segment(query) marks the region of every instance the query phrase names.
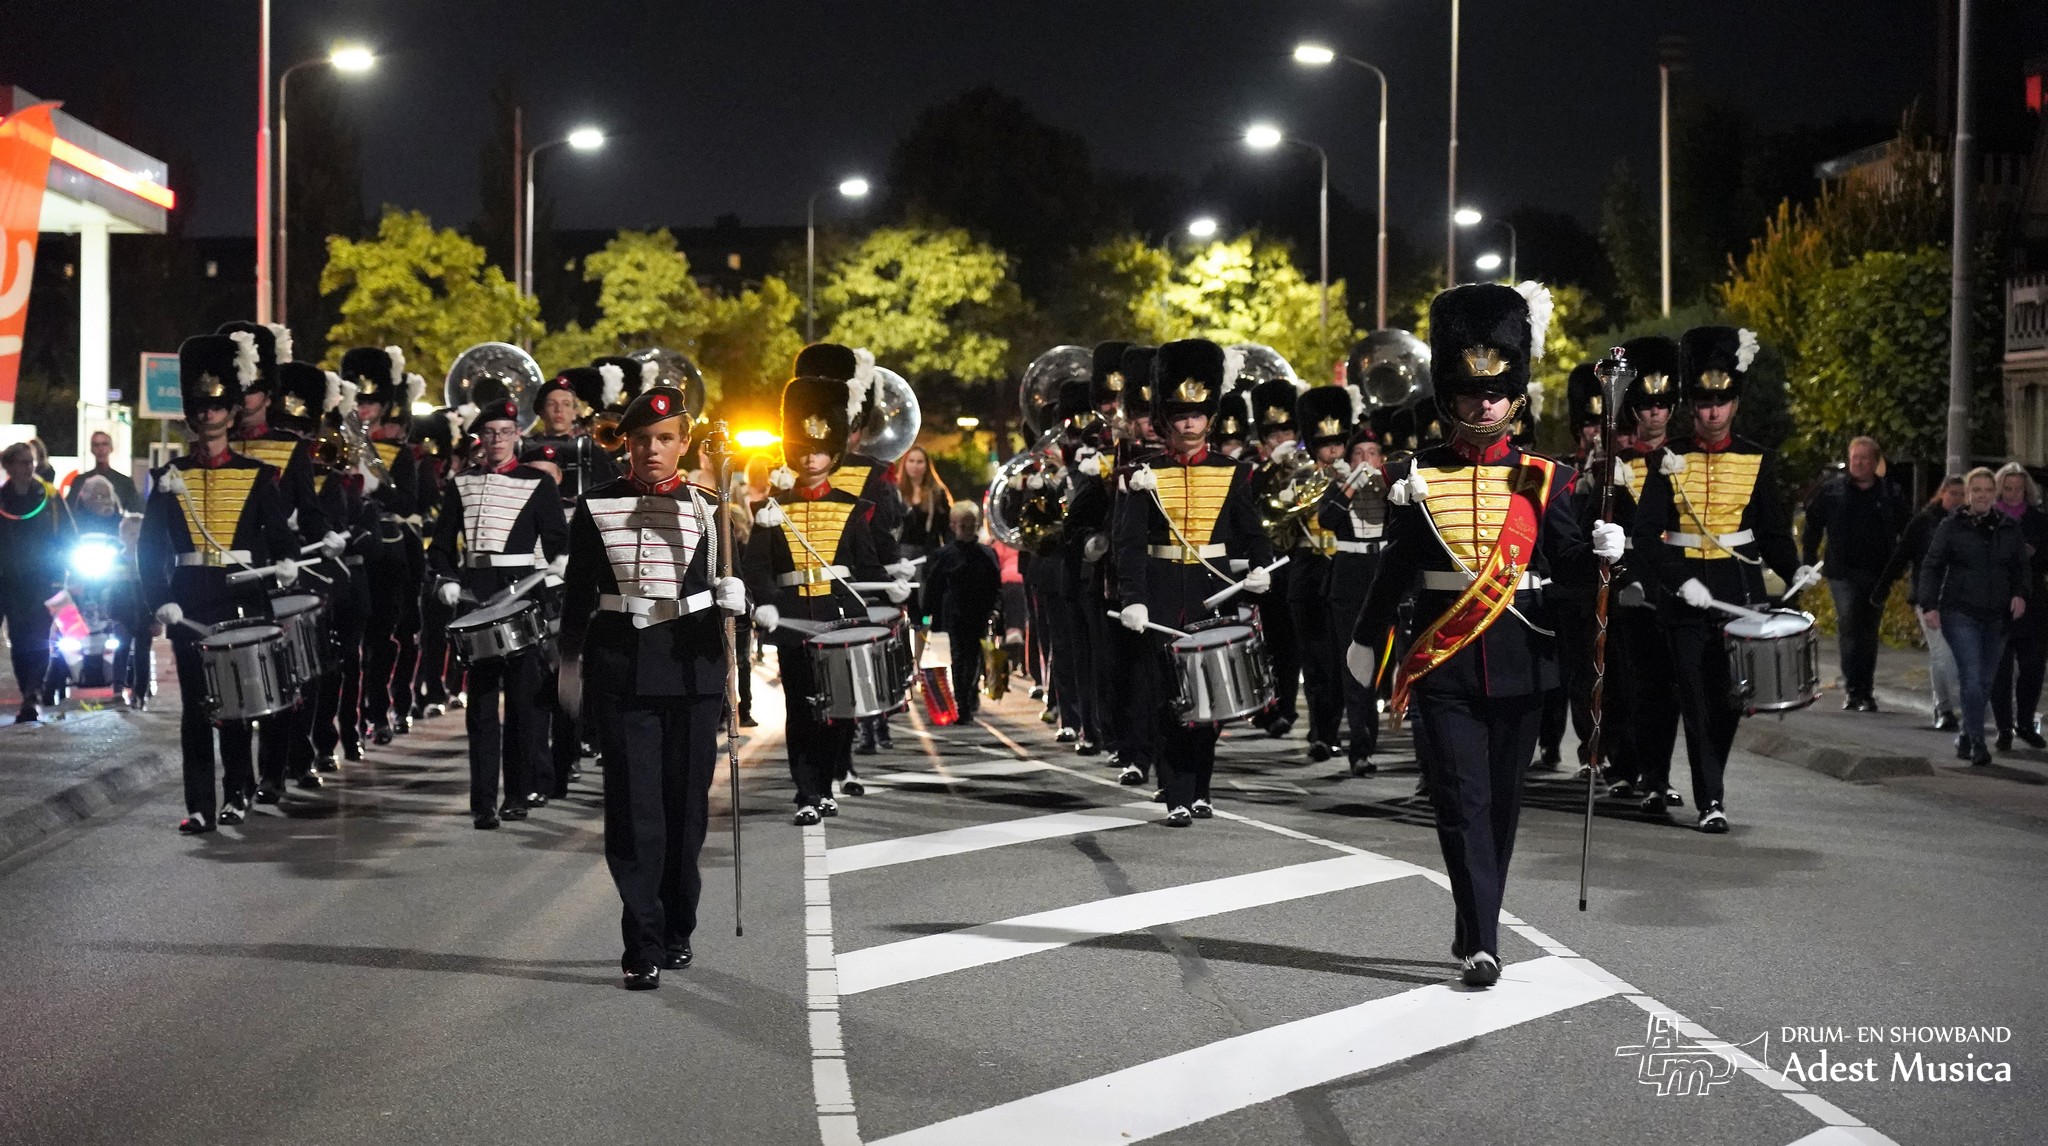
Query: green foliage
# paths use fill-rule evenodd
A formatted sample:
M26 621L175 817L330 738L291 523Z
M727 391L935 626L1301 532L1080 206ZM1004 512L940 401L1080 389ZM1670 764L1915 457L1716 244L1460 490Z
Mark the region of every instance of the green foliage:
M1148 342L1200 336L1221 343L1256 342L1271 346L1291 363L1302 378L1313 383L1326 380L1360 334L1347 317L1345 285L1340 279L1330 285L1330 325L1326 335L1320 325L1320 284L1307 279L1295 263L1290 245L1252 233L1212 243L1175 267L1163 283L1132 302L1140 335Z
M998 378L1016 369L1013 333L1029 318L1029 310L1016 284L1009 278L1010 260L1005 253L959 229L885 228L872 233L828 270L818 292L821 311L830 317L826 339L872 350L879 361L912 379L941 371L971 382Z
M424 214L386 207L374 238L359 241L332 235L327 244L328 261L319 281L322 295L341 293L340 320L327 332L327 365L336 365L347 347L397 345L407 353L408 369L437 382L458 353L479 342L498 340L517 342L539 333L536 302L522 298L496 265L486 265L485 249L451 229L436 230Z
M1617 293L1631 319L1640 320L1658 313L1661 308L1656 227L1643 193L1626 161L1619 161L1613 169L1602 202L1598 232L1600 241L1615 275Z

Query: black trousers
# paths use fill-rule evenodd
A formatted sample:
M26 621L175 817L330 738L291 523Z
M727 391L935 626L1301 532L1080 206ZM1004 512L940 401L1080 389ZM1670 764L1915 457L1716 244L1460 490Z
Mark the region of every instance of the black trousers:
M407 578L400 592L399 609L394 635L397 646L392 675L392 704L397 717L407 717L416 701L416 682L422 658L423 618L423 589L426 578L424 555L419 542L414 540L408 553Z
M1609 669L1605 684L1608 710L1603 718L1604 751L1617 774L1659 791L1666 789L1680 722L1680 711L1674 673L1669 668L1672 652L1657 610L1649 606L1610 608Z
M447 635L447 625L456 618L454 610L437 599L429 597L421 600L421 626L419 638L419 662L415 674L415 700L422 704L433 703L446 704L453 694L460 691L460 663L452 654Z
M1459 958L1482 951L1498 956L1498 921L1518 824L1525 774L1537 735L1541 696L1478 697L1423 691L1411 697L1418 757L1436 816L1438 838L1452 887L1456 915L1453 952Z
M851 750L856 724L851 721L827 722L819 717L809 700L818 694L818 681L800 641L777 641L778 661L786 708L786 744L797 806L815 806L821 799L832 796L832 780L845 775L851 766Z
M1349 630L1340 632L1333 623L1326 599L1295 599L1288 603L1299 651L1303 689L1308 715L1308 739L1330 745L1336 744L1340 735L1345 709L1343 656L1349 641Z
M1332 629L1331 638L1337 645L1338 666L1341 678L1345 722L1348 735L1348 758L1356 762L1368 759L1376 748L1378 729L1378 696L1375 691L1354 679L1344 663L1357 617L1363 606L1363 598L1333 593L1329 600L1328 610Z
M537 790L554 799L566 796L570 770L580 762L582 743L577 723L562 707L559 700L559 676L558 665L545 664L539 691L546 709L547 750L538 755L534 780Z
M1255 598L1265 643L1270 655L1275 689L1275 704L1255 721L1262 724L1281 717L1298 722L1302 664L1299 636L1287 605L1289 567L1272 572L1273 586L1268 593Z
M414 594L404 580L407 568L403 561L374 560L366 566L370 590L363 639L360 717L363 724L374 727L388 725L395 699L404 699L407 695L401 691L394 698L394 682L399 653L398 634L405 609L404 600Z
M1128 702L1125 681L1129 661L1119 658L1117 633L1128 632L1109 617L1110 605L1099 593L1085 592L1081 601L1081 621L1087 633L1092 685L1090 693L1097 742L1110 752L1122 753L1128 720L1123 711Z
M979 691L982 666L981 642L986 625L946 630L952 653L951 681L960 721L964 723L974 718L978 712L980 701Z
M213 816L221 801L243 801L249 798L255 786L251 746L251 727L247 722L233 721L215 724L207 717L205 677L195 638L182 626L173 626L171 640L181 695L180 734L186 812ZM223 774L221 789L215 789L215 733L219 737L219 759Z
M37 703L43 688L50 658L51 615L44 602L50 594L41 587L8 584L0 588L0 619L4 619L10 646L12 667L24 705Z
M1180 720L1174 704L1174 670L1166 644L1153 634L1147 633L1155 678L1161 682L1154 707L1157 752L1153 760L1168 808L1189 806L1196 799L1209 800L1219 726L1214 724L1188 726Z
M1561 743L1565 715L1578 741L1577 757L1581 764L1589 763L1592 728L1592 696L1595 648L1598 632L1595 601L1573 599L1562 602L1551 613L1558 626L1561 685L1561 697L1547 701L1542 745L1546 751L1556 749ZM1610 641L1607 650L1608 672L1605 684L1611 686L1615 676L1617 642ZM1553 716L1551 707L1561 699L1565 710ZM1554 736L1550 726L1554 719L1558 727ZM1615 610L1610 599L1610 625Z
M1159 708L1162 704L1162 692L1172 687L1172 666L1158 649L1156 637L1149 633L1135 633L1119 624L1112 631L1112 640L1123 670L1117 677L1121 700L1117 713L1120 724L1120 761L1150 776L1161 749Z
M313 753L312 735L315 713L315 703L321 681L317 680L301 686L299 700L295 708L257 720L255 733L257 772L264 787L278 788L286 776L298 776L311 768Z
M1709 619L1680 616L1667 622L1666 630L1679 700L1682 725L1690 765L1695 805L1723 801L1723 775L1741 715L1732 702L1729 662L1720 626ZM1669 787L1669 762L1667 756L1660 771L1653 760L1646 765L1646 785L1655 790Z
M530 649L506 658L481 662L469 667L470 693L465 715L471 773L471 815L483 815L497 810L500 770L504 777L506 807L524 807L535 788L535 763L544 757L551 699L541 695L543 667L539 653ZM502 720L498 709L501 696L505 704Z
M750 716L753 696L751 670L753 646L753 626L743 622L734 625L734 655L738 666L737 685L741 714Z
M338 743L359 747L363 720L364 636L368 610L367 588L359 568L329 599L329 621L332 626L337 652L338 671L323 679L316 690L312 740L318 755L333 755Z
M1845 681L1845 689L1850 697L1869 697L1873 690L1882 608L1870 603L1869 598L1875 587L1875 578L1829 578L1827 582L1837 617L1840 664ZM2038 698L2040 676L2035 676L2035 694Z
M2032 729L2048 671L2048 633L2044 633L2043 618L2032 611L2018 621L2008 626L2008 635L1991 688L1991 707L1996 727L2002 735L2015 728Z
M666 949L685 946L695 929L702 882L697 862L707 833L709 790L715 774L723 696L666 698L608 697L609 718L602 727L606 862L622 901L622 966L628 969L656 964Z

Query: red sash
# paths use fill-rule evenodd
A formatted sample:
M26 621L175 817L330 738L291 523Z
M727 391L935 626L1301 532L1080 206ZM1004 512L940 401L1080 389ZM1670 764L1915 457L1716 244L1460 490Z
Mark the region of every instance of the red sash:
M1452 605L1420 632L1397 669L1391 702L1393 712L1404 713L1412 686L1480 637L1513 602L1516 588L1534 556L1542 512L1547 505L1555 465L1547 459L1525 454L1496 544L1483 561L1473 581Z

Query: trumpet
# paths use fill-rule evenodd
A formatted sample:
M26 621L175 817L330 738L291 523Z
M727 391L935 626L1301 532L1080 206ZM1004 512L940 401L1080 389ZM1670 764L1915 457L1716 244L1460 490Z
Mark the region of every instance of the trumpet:
M1262 527L1274 544L1283 552L1292 547L1298 538L1302 523L1315 513L1325 493L1336 479L1335 467L1317 463L1311 450L1298 448L1267 462L1258 472L1258 502Z

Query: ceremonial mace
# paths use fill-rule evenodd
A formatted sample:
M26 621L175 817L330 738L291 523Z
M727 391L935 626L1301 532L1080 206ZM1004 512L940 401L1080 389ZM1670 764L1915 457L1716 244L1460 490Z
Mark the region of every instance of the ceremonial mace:
M1604 695L1610 590L1613 576L1613 564L1603 559L1599 566L1599 580L1595 612L1596 629L1593 650L1593 677L1590 706L1591 722L1578 903L1578 910L1586 912L1590 838L1604 749ZM1613 485L1619 412L1636 372L1627 364L1623 347L1613 347L1609 357L1594 367L1603 401L1599 454L1592 476L1596 479L1594 507L1596 521L1610 524L1613 519Z
M741 855L741 818L738 749L738 671L733 614L720 610L720 628L727 668L725 686L726 700L724 716L732 824L732 845L734 865L735 935L743 937ZM732 534L728 503L731 451L727 425L723 420L712 422L702 447L717 479L717 519L714 526L718 564L715 576L720 579L731 576L733 565Z

